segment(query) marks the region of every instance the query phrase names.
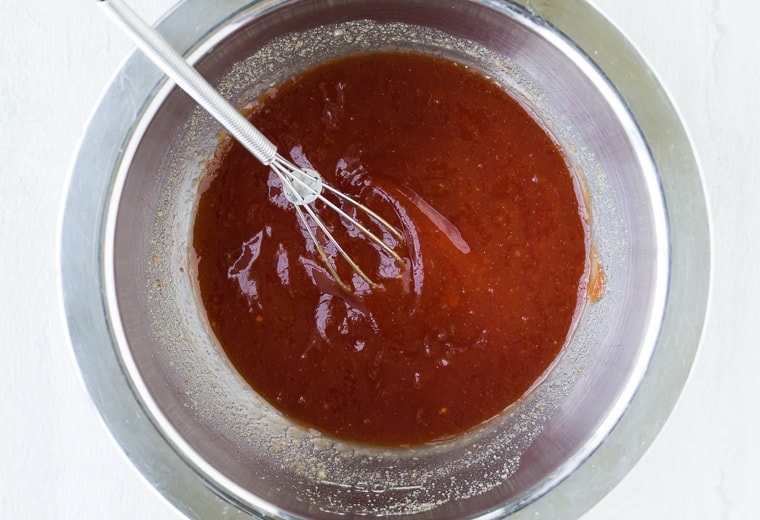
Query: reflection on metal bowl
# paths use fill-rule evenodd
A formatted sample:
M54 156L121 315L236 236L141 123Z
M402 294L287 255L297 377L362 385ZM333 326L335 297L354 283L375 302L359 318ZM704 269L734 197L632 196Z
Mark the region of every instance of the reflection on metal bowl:
M161 77L141 55L130 58L105 96L89 128L73 170L62 230L62 289L69 330L86 383L114 435L153 484L189 516L218 516L221 511L289 518L398 515L431 518L502 516L530 505L576 471L604 441L627 410L654 357L672 339L667 314L688 316L700 327L706 295L706 266L696 265L686 273L677 271L684 236L707 258L706 224L693 232L705 218L700 206L691 207L692 228L684 232L680 200L669 199L668 160L658 156L659 151L637 111L638 99L632 100L589 56L590 50L563 35L553 24L573 24L548 1L543 14L512 3L460 0L444 3L409 0L294 1L258 2L215 12L201 34L186 32L203 10L202 1L182 3L163 24L203 74L237 105L246 106L269 87L315 63L355 52L395 49L440 55L477 68L501 83L536 116L562 147L587 196L594 249L606 275L603 297L587 304L571 339L551 371L522 401L482 427L451 441L407 449L372 448L334 440L293 424L255 394L235 372L209 332L195 294L188 251L193 212L203 168L217 146L220 127L171 84L155 83ZM687 150L681 166L693 172L678 188L702 192L681 127L671 119L674 143ZM668 414L686 374L678 375L655 408ZM683 351L691 361L699 330ZM84 195L81 187L92 182L98 188ZM569 515L591 504L564 508ZM683 292L690 282L695 293L685 298ZM599 16L584 5L578 13ZM641 87L657 88L645 77ZM651 99L668 109L666 99Z

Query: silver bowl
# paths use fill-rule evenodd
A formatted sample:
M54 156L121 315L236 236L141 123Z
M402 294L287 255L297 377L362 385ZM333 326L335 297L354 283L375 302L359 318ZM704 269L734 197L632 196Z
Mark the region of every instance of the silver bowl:
M588 5L547 2L530 10L516 3L491 1L349 0L226 2L224 8L188 0L166 17L160 28L228 98L242 107L289 75L329 58L357 52L394 49L441 55L479 69L499 82L526 106L564 149L589 207L593 247L606 276L603 298L587 303L563 353L538 386L502 415L458 439L414 448L373 448L335 440L290 422L252 391L230 365L208 328L196 296L188 254L190 232L200 177L222 130L138 54L131 57L115 78L88 127L72 169L61 231L61 292L71 340L88 389L115 437L149 480L188 516L213 517L228 514L290 518L391 515L420 518L501 517L526 508L574 516L586 509L627 471L656 433L676 400L695 352L706 307L709 251L706 211L698 171L687 139L665 95L630 46ZM605 457L605 446L621 455L617 465L608 452L602 472L593 474L584 463L590 456ZM560 507L575 482L584 480L585 494ZM649 423L626 425L645 414Z

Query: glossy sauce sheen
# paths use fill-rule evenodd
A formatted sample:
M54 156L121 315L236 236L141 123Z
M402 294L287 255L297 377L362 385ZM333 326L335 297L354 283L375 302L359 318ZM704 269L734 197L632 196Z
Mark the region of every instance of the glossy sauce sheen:
M382 445L416 444L452 437L490 419L521 397L547 369L564 345L580 301L586 269L587 240L574 182L559 148L523 108L498 86L463 66L436 58L397 53L353 56L318 66L268 93L254 107L248 118L288 157L301 166L314 166L330 184L357 198L403 230L406 240L397 246L407 264L399 265L324 208L319 210L347 251L382 288L372 291L330 250L345 280L353 280L354 293L345 293L333 283L274 176L236 143L224 141L209 167L194 226L193 247L198 259L197 280L209 322L234 366L258 393L292 419L339 438Z

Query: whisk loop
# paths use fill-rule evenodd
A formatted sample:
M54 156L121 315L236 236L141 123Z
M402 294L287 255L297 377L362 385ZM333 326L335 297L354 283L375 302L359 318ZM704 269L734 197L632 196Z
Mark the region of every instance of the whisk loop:
M352 288L342 280L309 222L309 218L352 269L357 274L373 288L379 287L344 250L311 206L318 200L333 210L344 220L362 232L368 239L394 258L401 265L405 261L394 249L352 216L322 194L327 191L337 199L350 204L368 216L380 227L395 237L399 243L403 242L403 234L379 215L362 204L336 189L324 183L319 173L309 168L300 168L277 153L276 146L262 134L233 106L220 94L154 29L148 25L133 11L119 0L98 0L99 4L107 8L108 14L122 27L138 46L154 63L229 131L232 136L265 165L270 167L282 183L285 198L290 201L334 280L347 292Z
M285 197L291 202L328 270L333 278L343 290L350 291L350 286L345 283L330 260L321 242L317 238L307 218L306 213L356 274L357 274L374 289L380 286L370 278L351 257L334 237L321 218L317 216L311 205L314 201L318 200L337 213L341 218L361 231L368 239L394 258L400 264L404 263L403 258L389 245L355 218L347 213L322 194L323 190L330 192L337 198L352 205L373 219L400 242L403 242L403 234L396 228L375 212L342 192L322 182L322 178L316 170L298 167L277 154L270 165L282 184Z

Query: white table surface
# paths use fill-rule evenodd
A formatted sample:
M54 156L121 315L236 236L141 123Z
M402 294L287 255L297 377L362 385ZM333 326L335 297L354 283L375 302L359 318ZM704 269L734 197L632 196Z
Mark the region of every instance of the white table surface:
M56 234L66 171L87 118L111 76L132 47L89 0L1 0L0 11L0 297L0 517L12 519L179 519L183 517L146 483L114 443L83 388L65 337L56 294ZM760 364L760 210L760 141L755 133L760 116L759 2L752 0L594 0L594 4L632 40L657 74L682 115L700 159L712 214L714 267L711 307L701 348L690 379L669 421L637 467L583 519L760 519L758 368ZM131 5L148 20L156 20L175 0L131 0Z

